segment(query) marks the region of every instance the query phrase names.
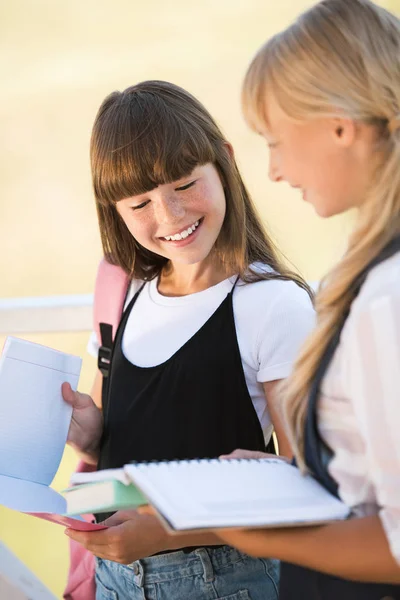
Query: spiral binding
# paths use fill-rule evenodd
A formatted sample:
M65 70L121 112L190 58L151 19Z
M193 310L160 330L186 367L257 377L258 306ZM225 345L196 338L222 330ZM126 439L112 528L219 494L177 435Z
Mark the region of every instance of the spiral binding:
M269 463L280 464L289 464L285 461L277 458L258 458L260 459L244 458L221 459L215 458L196 458L192 459L156 460L156 459L148 461L132 461L128 464L138 467L161 466L167 464L174 467L178 466L196 464L209 464L220 465L228 463L238 464L239 463L262 463L268 461Z

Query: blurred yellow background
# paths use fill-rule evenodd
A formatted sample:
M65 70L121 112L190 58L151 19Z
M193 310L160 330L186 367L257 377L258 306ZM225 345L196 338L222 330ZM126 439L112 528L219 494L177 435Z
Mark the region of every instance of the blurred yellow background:
M192 0L83 0L15 0L2 3L0 11L0 63L1 67L0 140L0 252L1 298L91 293L101 251L90 181L88 153L90 131L98 106L108 93L145 79L165 79L183 86L199 98L219 122L235 149L239 166L269 229L290 261L310 280L319 279L343 251L351 223L349 215L322 222L294 190L285 185L273 186L267 179L268 156L265 144L246 128L240 112L240 85L251 57L267 37L284 27L301 11L314 3L305 0L204 0L200 3ZM0 508L0 537L61 599L68 566L67 543L62 527ZM88 392L95 370L95 361L85 353L88 332L22 335L28 339L85 357L80 389ZM53 485L57 489L65 488L77 458L68 448ZM386 0L379 4L400 12L400 0Z

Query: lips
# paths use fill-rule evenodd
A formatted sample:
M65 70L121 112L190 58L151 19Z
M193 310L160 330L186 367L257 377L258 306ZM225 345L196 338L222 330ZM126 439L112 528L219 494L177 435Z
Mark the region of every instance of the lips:
M189 237L194 233L201 223L203 219L203 217L197 220L186 228L172 234L165 236L159 238L167 242L172 241L180 241L185 239Z

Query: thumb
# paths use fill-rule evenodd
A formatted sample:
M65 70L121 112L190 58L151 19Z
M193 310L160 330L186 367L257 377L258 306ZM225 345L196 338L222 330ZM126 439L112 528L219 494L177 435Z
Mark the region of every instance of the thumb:
M120 525L123 521L117 517L116 518L116 513L110 517L99 523L98 524L108 528L109 527Z
M136 510L131 510L121 510L116 512L99 524L108 527L114 527L122 524L128 520L133 520L136 516Z
M62 394L63 400L69 404L74 405L75 399L75 395L72 389L70 384L68 382L64 382L61 387Z
M157 515L156 511L152 506L148 505L142 505L137 508L137 512L142 515L146 514L151 515Z
M87 394L82 394L78 392L73 390L71 386L68 382L64 382L61 389L63 398L65 402L66 402L74 408L85 408L87 405Z

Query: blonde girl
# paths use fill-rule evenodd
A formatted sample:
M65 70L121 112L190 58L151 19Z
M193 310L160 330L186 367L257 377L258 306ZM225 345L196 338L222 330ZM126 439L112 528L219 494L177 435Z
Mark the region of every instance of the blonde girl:
M300 355L285 389L287 423L298 466L311 472L326 487L352 507L354 519L315 528L221 533L222 539L255 556L274 556L284 561L281 573L281 600L351 599L370 600L400 598L400 161L400 20L368 0L323 0L301 16L289 28L273 37L259 50L245 77L243 96L245 117L252 128L266 139L270 150L270 177L274 182L284 181L299 189L304 201L312 205L320 216L327 217L355 208L359 215L344 257L327 276L316 298L317 324Z

